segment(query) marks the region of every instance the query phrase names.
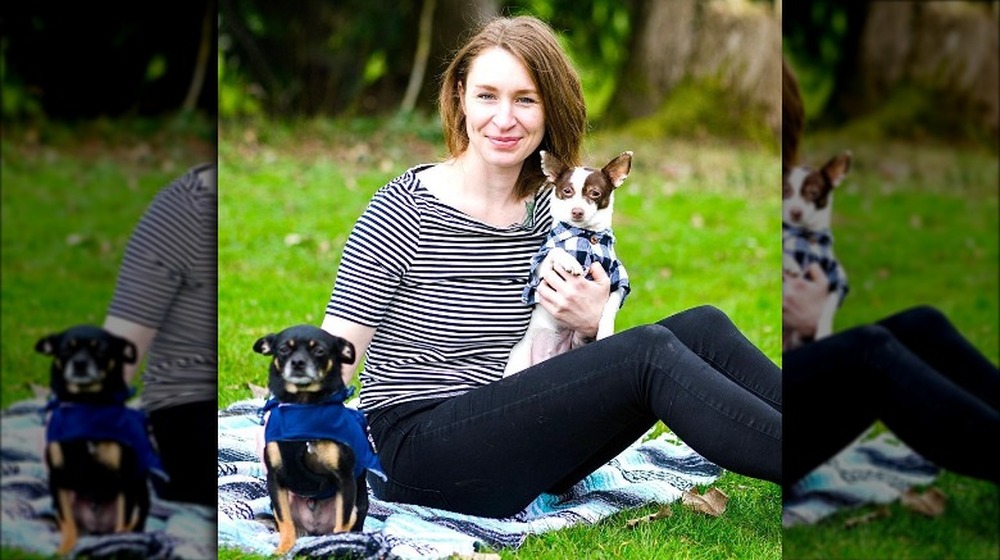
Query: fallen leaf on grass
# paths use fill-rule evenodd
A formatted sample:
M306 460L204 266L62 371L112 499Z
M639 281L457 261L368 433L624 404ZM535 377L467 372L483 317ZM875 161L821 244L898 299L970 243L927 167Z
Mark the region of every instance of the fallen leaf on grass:
M649 523L661 519L672 517L672 511L669 506L661 506L659 510L656 513L637 518L631 519L626 523L627 528L634 528L639 525Z
M693 511L707 514L714 517L718 517L725 512L728 500L728 496L724 493L716 488L711 488L703 494L699 495L694 491L689 490L684 493L682 497L682 504Z
M887 507L881 507L876 510L865 514L847 519L844 524L845 528L850 528L869 523L881 517L887 517L891 514Z
M936 517L941 515L944 511L947 497L942 491L933 487L921 494L912 488L909 489L901 495L900 500L901 504L912 511L923 514L930 517Z
M252 383L247 383L247 387L250 389L252 397L257 398L266 398L269 394L269 390L265 387L259 386Z

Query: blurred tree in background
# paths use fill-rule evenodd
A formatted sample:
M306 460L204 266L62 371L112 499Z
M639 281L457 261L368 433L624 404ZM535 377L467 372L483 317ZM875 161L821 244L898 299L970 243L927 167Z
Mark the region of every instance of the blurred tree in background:
M798 75L804 94L811 127L838 127L855 120L867 121L870 134L899 138L920 139L927 136L981 141L995 148L1000 127L1000 68L998 38L999 1L949 1L945 2L879 1L849 3L816 0L806 3L788 3L782 16L785 53Z
M438 79L456 48L485 20L498 15L532 14L551 24L580 71L591 119L597 126L622 126L641 120L655 123L644 132L661 135L675 130L679 134L705 133L746 136L772 144L780 128L780 27L775 2L743 0L673 0L669 2L650 0L425 0L414 2L379 0L279 3L261 0L221 0L219 66L221 117L265 115L287 117L384 115L411 111L435 113Z

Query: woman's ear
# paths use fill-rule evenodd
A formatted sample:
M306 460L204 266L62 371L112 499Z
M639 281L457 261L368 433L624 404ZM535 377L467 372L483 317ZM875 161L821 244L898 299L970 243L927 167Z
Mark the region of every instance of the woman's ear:
M466 113L465 109L464 90L464 85L460 80L457 84L458 95L459 99L459 106L464 116Z

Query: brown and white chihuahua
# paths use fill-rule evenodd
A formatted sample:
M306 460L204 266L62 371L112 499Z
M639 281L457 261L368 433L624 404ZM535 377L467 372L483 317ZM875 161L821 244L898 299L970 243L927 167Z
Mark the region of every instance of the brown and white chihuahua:
M848 290L847 275L834 253L831 226L831 218L834 190L848 173L852 158L851 152L845 150L817 170L802 166L791 168L784 173L782 191L783 275L795 278L807 273L808 267L813 263L819 264L829 281L829 291L816 327L814 339L823 338L831 333L834 316ZM784 350L791 350L807 342L808 338L801 333L783 329Z
M611 293L602 313L596 337L600 339L613 334L615 315L630 290L627 272L614 252L614 236L611 228L615 190L624 182L631 169L632 151L624 152L600 169L568 166L549 153L541 151L542 170L552 190L550 211L553 219L553 227L543 245L533 259L529 279L522 298L524 302L534 307L526 334L512 349L504 375L509 376L551 357L589 342L585 337L561 324L537 302L537 288L548 271L554 270L577 276L584 276L594 262L600 263L611 279Z

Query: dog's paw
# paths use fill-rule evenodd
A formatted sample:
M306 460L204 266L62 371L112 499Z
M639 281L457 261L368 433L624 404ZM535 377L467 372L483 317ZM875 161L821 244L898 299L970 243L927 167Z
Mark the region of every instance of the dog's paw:
M794 277L798 277L802 275L802 269L794 257L786 253L783 256L782 264L783 268L783 273L787 276Z
M585 272L577 259L561 248L554 248L550 254L553 261L553 266L574 276L582 276Z

